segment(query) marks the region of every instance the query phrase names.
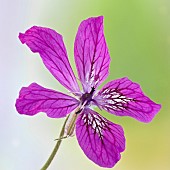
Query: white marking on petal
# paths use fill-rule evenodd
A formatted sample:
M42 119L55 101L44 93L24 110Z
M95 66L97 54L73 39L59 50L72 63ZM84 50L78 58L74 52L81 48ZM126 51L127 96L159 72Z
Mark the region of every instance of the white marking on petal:
M106 124L105 124L107 121L96 115L86 114L84 114L82 118L84 121L84 123L88 123L86 124L92 127L93 130L94 128L94 132L96 132L99 136L101 138L103 137L103 133L102 131L104 127Z
M95 82L95 85L98 84L99 80L98 78Z
M118 93L116 93L112 96L110 97L112 98L116 98L120 96Z
M118 98L125 99L127 98L125 96L121 96Z
M114 101L116 102L120 102L120 103L124 100L117 98L115 98Z
M115 100L107 100L107 103L111 104L115 104L116 103Z
M109 89L105 89L102 93L106 93L110 91Z
M107 94L109 95L104 95L103 98L108 98L112 95Z
M100 106L101 104L103 108L116 110L119 109L117 110L122 109L120 110L125 109L124 104L129 103L127 102L134 100L131 98L127 98L127 97L123 95L118 92L115 91L115 89L110 89L106 88L108 89L104 89L104 91L100 93L101 98L99 98L98 97L97 102L99 102Z
M117 109L117 107L113 105L105 105L105 107L113 109Z

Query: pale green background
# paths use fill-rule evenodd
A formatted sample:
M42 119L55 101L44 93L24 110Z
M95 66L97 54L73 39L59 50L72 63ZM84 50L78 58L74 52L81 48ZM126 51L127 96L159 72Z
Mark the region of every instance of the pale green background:
M43 65L39 56L30 52L28 48L20 43L17 37L19 32L23 32L30 27L34 25L46 26L54 29L63 35L71 63L75 67L73 57L73 43L78 26L81 21L92 16L104 15L104 20L105 34L110 53L112 59L111 63L110 74L106 82L110 80L122 77L127 76L134 81L140 83L145 93L156 102L162 104L162 109L150 124L141 123L131 118L125 117L118 117L102 112L103 115L114 122L122 125L124 129L126 137L126 150L122 154L122 158L113 169L118 170L170 170L170 81L170 0L82 0L24 0L0 0L0 104L0 170L38 170L46 160L56 142L53 141L58 135L64 119L50 119L44 114L39 114L33 117L22 116L17 113L14 106L19 91L22 86L27 86L34 81L46 87L66 92L66 91L53 77ZM75 137L64 140L58 153L49 170L97 170L102 169L87 159L80 148Z

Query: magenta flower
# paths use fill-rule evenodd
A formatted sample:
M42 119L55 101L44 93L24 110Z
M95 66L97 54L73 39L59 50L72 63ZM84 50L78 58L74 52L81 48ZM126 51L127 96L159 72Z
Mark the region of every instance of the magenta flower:
M45 65L48 69L58 81L74 95L73 97L51 89L47 89L35 83L33 83L27 87L23 87L20 92L19 97L16 102L17 111L21 114L25 114L31 116L36 114L39 112L45 112L49 118L61 118L72 112L74 113L68 120L65 130L65 136L69 136L72 135L75 127L76 136L79 144L86 156L95 163L102 167L106 167L111 168L119 161L121 157L120 153L125 150L125 139L123 130L121 126L113 123L103 117L91 108L91 106L96 106L112 114L119 116L130 116L142 122L148 123L153 119L155 115L160 109L161 105L155 103L146 96L145 95L138 84L133 82L126 77L111 81L98 91L97 90L98 86L106 79L109 73L110 57L104 35L103 30L103 16L86 19L80 25L76 37L74 45L74 56L79 78L83 88L81 91L80 89L75 76L68 60L67 53L61 35L56 32L52 29L34 26L26 31L24 34L20 33L19 38L24 45L25 42L32 52L39 53Z

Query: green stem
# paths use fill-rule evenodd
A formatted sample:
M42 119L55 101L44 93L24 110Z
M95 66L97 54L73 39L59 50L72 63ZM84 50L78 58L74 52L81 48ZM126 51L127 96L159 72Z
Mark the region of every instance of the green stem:
M59 136L59 139L58 139L56 144L50 156L47 161L41 169L42 170L46 170L49 166L54 158L57 152L62 141L62 139L60 138L62 138L64 134L65 126L69 116L68 116L65 121L63 125L62 129Z

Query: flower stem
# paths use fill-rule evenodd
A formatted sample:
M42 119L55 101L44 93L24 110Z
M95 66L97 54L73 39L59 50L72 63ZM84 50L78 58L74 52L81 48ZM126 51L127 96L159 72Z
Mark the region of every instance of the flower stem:
M62 138L64 134L65 126L69 116L68 116L65 121L64 123L61 131L59 137L55 146L50 156L47 161L41 169L42 170L46 170L49 166L54 158L57 152L62 141Z

